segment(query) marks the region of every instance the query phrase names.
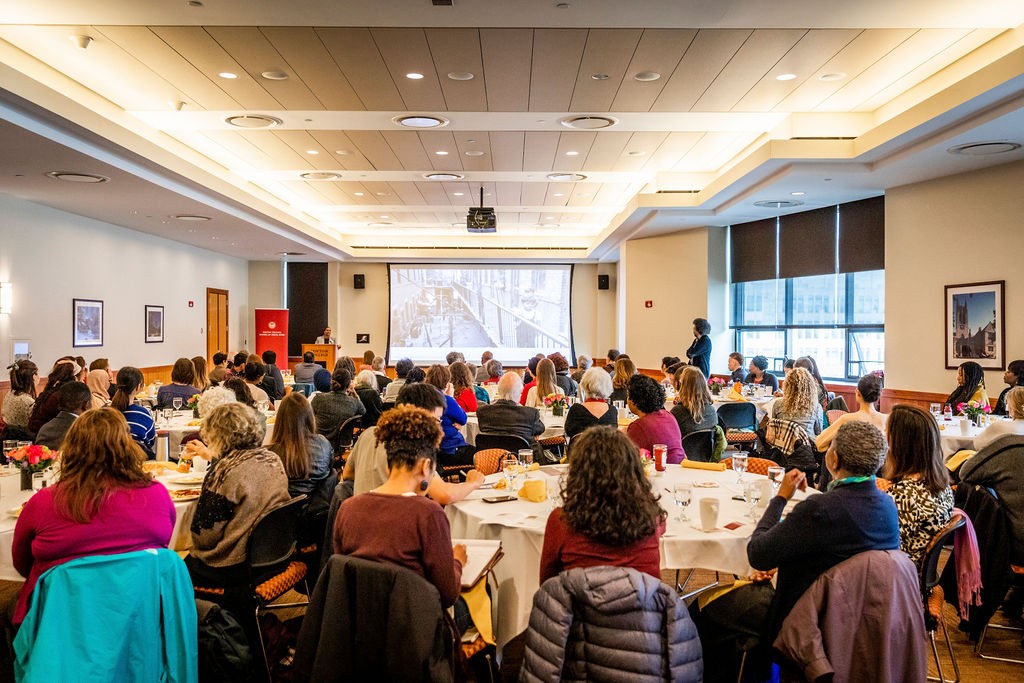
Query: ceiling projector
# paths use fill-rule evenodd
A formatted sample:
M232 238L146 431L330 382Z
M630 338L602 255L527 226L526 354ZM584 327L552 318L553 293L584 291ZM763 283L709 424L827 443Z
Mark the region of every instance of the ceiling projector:
M496 233L496 215L493 207L483 207L483 195L484 191L482 187L480 189L480 207L469 207L466 222L468 232L473 234Z

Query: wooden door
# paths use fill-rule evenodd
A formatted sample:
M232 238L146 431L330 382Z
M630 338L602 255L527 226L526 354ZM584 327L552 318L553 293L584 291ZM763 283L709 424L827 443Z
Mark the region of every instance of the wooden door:
M216 352L221 351L230 355L228 344L229 322L229 292L225 290L207 288L207 358L212 368L212 357Z

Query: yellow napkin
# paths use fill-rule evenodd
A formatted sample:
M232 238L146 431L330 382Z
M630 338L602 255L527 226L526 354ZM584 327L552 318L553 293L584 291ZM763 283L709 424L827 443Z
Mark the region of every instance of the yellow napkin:
M680 463L683 468L717 471L725 471L726 467L725 463L720 462L716 463L687 460L684 460Z
M486 643L495 644L491 614L491 600L486 591L487 580L477 581L473 588L462 591L461 595L465 601L473 623L480 635Z
M975 450L963 449L956 452L946 463L947 468L951 471L954 471L970 458L976 454Z
M541 502L547 499L547 489L546 482L540 479L528 479L523 484L518 494L519 498L525 498L533 502Z
M734 389L730 389L726 397L732 400L747 402L749 400Z
M540 469L540 465L537 461L532 463L531 462L527 468L527 471L539 471Z

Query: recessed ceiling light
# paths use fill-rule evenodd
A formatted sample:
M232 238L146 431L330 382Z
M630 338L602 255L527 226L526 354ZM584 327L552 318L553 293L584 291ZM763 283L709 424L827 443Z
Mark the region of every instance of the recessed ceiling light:
M449 154L449 152L443 150L435 151L435 155L441 156L445 156Z
M552 173L545 176L550 180L558 182L576 182L584 180L588 177L584 175L576 173Z
M405 75L407 79L414 80L420 80L424 78L424 76L422 73L414 72L410 72Z
M262 78L269 80L276 81L281 81L289 79L289 74L283 71L270 70L272 71L266 71L261 73Z
M470 157L480 157L486 154L482 151L476 150L465 151L465 156Z
M761 208L774 208L772 209L788 208L802 205L804 202L793 200L766 200L764 201L760 201L754 202L754 206Z
M300 174L300 177L307 180L319 180L323 181L330 180L336 180L342 178L339 174L331 172L308 172Z
M425 174L424 178L431 180L439 180L443 181L452 180L460 180L464 178L462 174L443 172L436 173Z
M658 80L661 78L661 74L657 72L651 71L642 71L637 73L633 75L634 80L645 82L650 82Z
M593 130L606 128L616 124L618 120L606 116L602 116L582 115L582 116L569 117L561 120L563 126L576 129Z
M365 193L363 192L353 192L354 196L364 196Z
M388 215L380 215L380 218L383 219L388 219L391 217Z
M395 118L394 122L402 126L414 128L433 128L446 126L449 122L447 119L431 115L410 115Z
M454 192L453 195L456 196L464 196L465 193L461 192Z
M474 79L474 74L469 72L451 72L446 75L449 79L457 81L466 81Z
M546 216L545 215L544 220L554 220L554 217L552 216Z
M571 7L570 3L566 2L559 2L554 6L558 9L563 10L567 9Z
M788 81L793 80L797 78L797 74L788 73L784 73L776 76L776 80L781 81Z
M1021 147L1020 143L1001 141L991 141L987 142L968 143L948 148L947 152L954 154L976 156L980 156L1000 154L1011 152Z
M258 114L246 114L226 117L225 122L231 126L250 129L256 129L273 127L283 124L282 120L278 118L266 115Z
M791 192L791 196L804 196L806 193L802 191L793 191L795 192Z
M567 156L578 156L580 152L576 151L568 151L564 154Z
M848 75L843 72L834 72L832 73L826 73L818 76L818 80L826 82L842 80Z
M561 197L565 196L564 193L554 193L553 196L556 197Z
M200 222L207 221L211 220L211 217L201 215L193 214L175 214L168 217L181 221L192 222Z
M88 48L93 41L93 37L86 35L72 35L68 37L79 49L84 50Z
M44 174L50 177L59 180L69 182L93 184L107 182L111 179L103 175L71 172L54 171Z
M377 196L390 196L391 193L386 191L379 191L374 193Z
M318 155L320 151L313 149L309 149L311 150L306 150L305 154L312 155Z
M609 77L609 75L605 73L591 73L591 79L599 81L607 80Z
M226 72L221 72L217 75L224 79L232 80L238 78L237 74L230 72L224 71Z
M341 156L347 156L352 154L353 153L349 150L342 149L340 150L335 150L334 154Z

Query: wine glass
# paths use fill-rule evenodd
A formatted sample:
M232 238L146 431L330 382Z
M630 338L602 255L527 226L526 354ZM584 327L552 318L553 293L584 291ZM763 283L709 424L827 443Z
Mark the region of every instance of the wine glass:
M780 466L773 466L768 468L767 472L769 480L771 481L772 491L773 496L778 495L785 472L784 468Z
M514 456L507 456L502 462L502 469L509 493L511 494L516 492L516 485L518 481L518 476L519 464L518 459Z
M165 426L169 427L172 419L173 413L172 409L166 408L161 411L161 413L165 423Z
M258 402L258 407L261 412L265 413L269 410L270 402L266 400L262 400Z
M760 481L748 481L744 488L744 498L748 504L750 517L756 520L760 518L756 511L762 495Z
M747 471L748 458L747 453L739 452L732 457L732 465L737 474L737 483L742 483L743 475Z
M673 495L676 506L683 509L676 521L684 521L688 518L687 509L691 501L692 491L691 484L687 483L676 483L673 488Z
M173 408L175 412L179 411L183 405L183 401L182 397L173 397L172 402Z

